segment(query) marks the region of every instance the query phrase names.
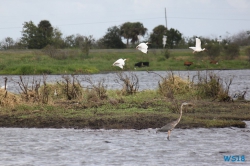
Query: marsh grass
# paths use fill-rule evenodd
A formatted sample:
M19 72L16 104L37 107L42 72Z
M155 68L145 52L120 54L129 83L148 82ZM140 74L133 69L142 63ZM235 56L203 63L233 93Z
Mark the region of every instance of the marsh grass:
M58 128L65 127L83 128L87 127L94 128L132 128L136 129L151 128L158 128L171 121L176 120L179 116L179 107L182 102L192 102L194 106L183 111L183 118L177 127L183 128L202 127L226 127L230 126L241 127L245 126L243 120L250 120L249 102L244 100L235 101L227 100L231 82L233 80L223 80L213 73L207 73L203 76L197 73L196 77L185 80L175 75L171 71L165 76L159 76L163 79L159 82L159 88L155 90L149 90L139 91L138 83L138 79L131 71L130 75L125 75L120 70L118 77L121 85L121 89L115 90L107 90L104 79L96 82L92 81L91 77L87 77L80 81L86 81L91 85L87 87L81 87L78 78L74 75L63 76L63 81L55 84L50 84L46 82L46 74L42 80L32 80L31 86L29 81L21 76L18 84L22 90L20 94L13 94L4 90L0 90L1 105L0 116L0 126L9 127L54 127ZM168 60L178 63L183 61L179 60L171 60L172 55ZM87 61L94 63L91 56ZM131 60L126 64L128 68L131 64ZM150 55L146 55L145 58L151 59ZM61 62L67 65L67 61L62 60ZM158 52L154 53L157 57ZM106 51L101 54L107 54Z

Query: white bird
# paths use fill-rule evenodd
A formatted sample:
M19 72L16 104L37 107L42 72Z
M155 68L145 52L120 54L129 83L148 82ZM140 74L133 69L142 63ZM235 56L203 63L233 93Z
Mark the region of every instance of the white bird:
M206 50L204 47L202 50L201 45L201 40L198 38L196 38L196 46L194 47L189 47L189 48L194 50L193 53L198 52L200 52Z
M148 43L141 43L135 48L137 49L141 51L142 51L142 52L147 54L148 50L146 49L148 49L148 45L146 45L151 43L146 42Z
M59 95L57 94L57 90L55 88L54 95L55 96Z
M5 89L5 86L1 86L0 89ZM8 85L6 85L6 90L8 87Z
M127 59L119 59L113 63L113 66L117 66L121 68L122 70L124 65L125 65L125 60Z

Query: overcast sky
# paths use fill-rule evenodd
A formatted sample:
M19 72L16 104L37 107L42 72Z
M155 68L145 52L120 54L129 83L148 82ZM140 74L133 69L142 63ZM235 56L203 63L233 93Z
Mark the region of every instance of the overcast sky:
M167 27L178 29L185 37L200 36L214 38L221 36L223 38L227 36L233 35L239 32L250 30L250 0L0 0L0 41L8 36L15 40L21 37L21 33L24 22L33 21L37 26L41 20L49 20L53 27L58 27L63 34L63 37L74 34L91 35L96 39L103 37L109 27L118 26L125 22L141 22L148 29L148 33L152 32L153 28L159 25L166 25L165 18L165 7L167 12Z

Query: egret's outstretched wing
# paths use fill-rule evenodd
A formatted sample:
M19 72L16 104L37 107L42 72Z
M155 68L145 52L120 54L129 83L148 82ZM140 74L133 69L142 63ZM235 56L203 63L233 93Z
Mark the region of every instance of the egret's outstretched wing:
M196 48L197 50L201 50L201 40L198 38L196 38Z
M147 53L147 48L139 48L139 50L143 52L143 53Z
M147 53L149 51L147 50L148 48L147 44L143 43L140 43L136 48L144 53Z
M117 66L121 68L122 70L124 65L125 65L125 60L127 59L122 60L124 59L119 59L113 63L113 66Z
M195 51L196 49L196 47L188 47L191 49Z

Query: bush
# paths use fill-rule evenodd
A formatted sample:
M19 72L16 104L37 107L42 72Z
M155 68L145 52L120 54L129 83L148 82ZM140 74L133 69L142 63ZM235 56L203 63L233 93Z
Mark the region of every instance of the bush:
M182 95L190 92L191 90L191 82L188 81L190 80L184 80L179 77L174 75L173 72L169 72L167 76L165 77L159 75L162 79L158 83L158 88L159 94L160 94L170 99L174 99L174 95L182 94Z
M204 77L198 74L198 81L197 86L198 96L202 98L207 98L205 97L211 98L209 97L213 98L216 97L219 93L220 89L223 89L223 87L221 83L221 79L217 76L215 74L209 73L209 75L207 75Z
M196 91L197 89L197 94L196 94L198 98L212 98L217 99L220 101L230 101L231 99L231 97L229 95L229 89L232 82L232 79L229 79L229 81L225 81L215 74L213 73L206 74L205 76L201 76L198 72L198 81L196 85L195 86ZM225 87L222 85L225 84Z
M250 64L250 46L246 48L245 51L246 56L248 56L248 60Z
M225 53L227 59L233 59L237 58L240 54L240 50L239 45L232 43L234 44L225 45L224 49L224 53Z
M206 49L207 51L206 52L209 57L211 60L215 60L215 58L219 56L221 51L221 49L220 45L216 44L213 44L211 43L206 45Z
M170 58L170 53L168 49L166 49L163 51L163 55L166 59Z
M135 74L131 72L127 74L123 72L119 72L118 74L117 72L117 79L115 79L115 82L120 84L124 87L123 88L122 90L123 94L128 95L132 95L138 92L139 88L139 80L136 74Z

